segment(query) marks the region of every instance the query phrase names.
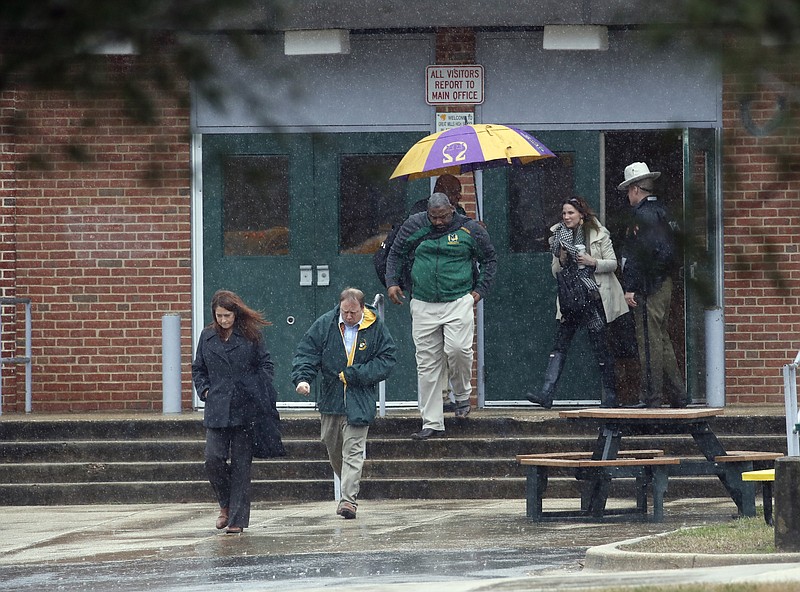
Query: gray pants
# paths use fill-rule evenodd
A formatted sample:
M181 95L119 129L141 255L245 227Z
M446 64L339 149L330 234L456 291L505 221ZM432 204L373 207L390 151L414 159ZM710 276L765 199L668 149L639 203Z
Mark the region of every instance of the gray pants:
M243 426L223 428L206 428L205 470L216 495L220 508L229 508L229 526L249 527L252 448L250 439ZM227 462L230 453L230 463Z
M345 415L335 415L321 414L321 440L327 449L329 460L334 472L341 480L341 500L349 502L356 506L364 460L364 453L369 426L350 426Z

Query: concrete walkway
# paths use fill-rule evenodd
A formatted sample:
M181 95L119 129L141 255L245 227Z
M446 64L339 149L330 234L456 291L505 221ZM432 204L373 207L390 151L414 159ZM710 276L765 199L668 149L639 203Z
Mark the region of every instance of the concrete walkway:
M524 500L501 500L478 504L473 500L362 500L357 520L346 521L335 515L334 501L294 504L255 503L250 526L243 535L224 535L214 529L215 504L173 504L114 506L2 507L0 513L4 536L0 540L0 590L50 589L57 580L59 590L158 590L193 591L219 589L220 578L231 578L235 590L271 590L279 580L281 590L415 590L460 591L569 590L622 583L635 585L689 582L800 581L800 554L780 558L793 563L749 565L753 557L729 558L734 566L653 571L664 566L662 558L638 554L634 562L610 543L668 531L687 525L730 521L736 509L728 499L696 499L665 502L665 523L633 521L629 515L600 522L565 520L533 524L525 518ZM549 508L575 508L579 500L558 500ZM601 569L584 569L585 554L590 547L591 564ZM758 561L776 561L773 555Z

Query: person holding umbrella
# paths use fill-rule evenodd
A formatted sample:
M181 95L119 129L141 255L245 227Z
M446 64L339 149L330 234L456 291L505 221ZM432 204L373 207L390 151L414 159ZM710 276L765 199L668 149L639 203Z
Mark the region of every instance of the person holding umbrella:
M471 379L473 356L474 306L489 293L496 271L496 254L487 232L480 224L456 212L447 195L435 192L429 199L427 211L410 216L400 228L388 256L386 277L389 297L394 304L401 305L405 295L399 284L399 275L404 261L411 267L411 295L412 337L415 345L418 379L418 402L423 422L421 430L411 437L420 440L444 435L444 420L441 390L448 372L456 401L456 417L466 418L470 411ZM477 278L473 272L474 261L480 263Z
M445 193L458 214L467 215L466 210L461 206L460 202L462 195L462 187L461 183L457 177L451 174L443 174L438 177L434 186L433 193ZM428 198L423 198L414 203L409 211L408 216L418 213L427 211Z
M445 434L440 394L449 374L456 398L456 417L465 418L470 411L469 403L474 319L472 309L467 316L466 299L455 294L472 295L473 304L485 297L492 283L496 269L496 255L481 218L480 198L476 197L477 220L473 221L454 210L453 200L442 201L451 195L445 181L459 181L454 176L492 168L524 165L543 159L557 157L552 151L526 131L506 125L484 123L459 126L426 136L410 147L389 178L410 180L439 176L439 180L425 212L413 215L402 226L406 228L401 247L396 239L387 258L392 261L392 283L386 282L390 300L400 305L405 295L398 283L403 261L413 262L412 273L415 283L411 286L412 334L415 343L419 378L419 402L424 428L412 436L417 440ZM437 256L447 262L448 276L432 272ZM458 311L464 317L444 319L459 302L463 308ZM438 309L442 307L440 323L431 317L429 327L426 317ZM448 360L434 361L431 352L441 352ZM448 247L436 255L429 247L437 245ZM473 277L472 271L475 260L482 263ZM437 375L442 379L438 386L429 384ZM457 361L457 368L446 368L451 361ZM455 244L449 245L448 234L452 234ZM438 292L437 281L447 286Z

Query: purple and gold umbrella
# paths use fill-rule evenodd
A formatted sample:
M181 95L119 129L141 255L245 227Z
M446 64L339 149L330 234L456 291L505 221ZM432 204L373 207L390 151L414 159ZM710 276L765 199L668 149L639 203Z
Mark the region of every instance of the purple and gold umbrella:
M424 137L411 147L396 168L391 177L410 180L447 174L460 174L476 170L504 166L525 164L541 159L556 156L548 148L527 132L508 126L492 124L476 124L456 127Z

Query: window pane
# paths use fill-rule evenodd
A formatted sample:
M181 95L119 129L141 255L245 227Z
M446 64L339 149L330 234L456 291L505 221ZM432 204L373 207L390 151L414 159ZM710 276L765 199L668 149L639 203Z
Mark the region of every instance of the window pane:
M226 256L259 255L287 255L289 251L289 203L288 180L288 156L229 156L224 163L224 194L223 199L224 251Z
M560 220L562 201L574 195L574 152L557 153L558 158L544 159L522 167L509 168L509 248L511 252L520 253L549 251L550 227Z
M401 180L389 180L390 177L403 155L349 155L341 157L340 166L340 202L339 206L340 242L339 249L342 254L371 254L376 251L394 223L400 222L405 219L405 202L406 182Z

